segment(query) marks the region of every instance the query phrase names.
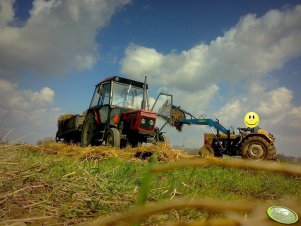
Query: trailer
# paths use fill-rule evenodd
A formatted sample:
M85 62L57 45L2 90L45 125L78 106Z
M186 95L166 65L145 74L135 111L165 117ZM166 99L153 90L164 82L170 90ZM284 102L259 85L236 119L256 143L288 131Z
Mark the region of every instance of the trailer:
M81 133L85 117L82 115L78 115L80 114L72 115L68 114L66 115L62 115L58 120L58 130L56 134L56 141L62 141L68 143L80 143L81 139Z

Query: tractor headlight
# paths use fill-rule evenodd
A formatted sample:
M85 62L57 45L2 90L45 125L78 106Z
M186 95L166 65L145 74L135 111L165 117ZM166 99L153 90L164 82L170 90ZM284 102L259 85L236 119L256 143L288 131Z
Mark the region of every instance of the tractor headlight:
M141 120L141 124L145 124L146 122L145 118L142 118Z
M154 125L154 120L150 119L149 121L149 125L152 126Z

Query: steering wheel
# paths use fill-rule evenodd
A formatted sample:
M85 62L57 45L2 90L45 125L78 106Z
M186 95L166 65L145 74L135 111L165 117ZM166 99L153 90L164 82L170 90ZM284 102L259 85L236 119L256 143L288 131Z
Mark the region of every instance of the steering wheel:
M240 127L236 128L240 131L246 132L251 130L248 128L243 128Z

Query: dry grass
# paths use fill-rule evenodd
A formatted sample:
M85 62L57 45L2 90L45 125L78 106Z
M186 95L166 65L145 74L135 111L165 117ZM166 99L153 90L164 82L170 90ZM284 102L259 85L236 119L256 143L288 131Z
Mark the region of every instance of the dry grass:
M260 204L252 202L232 202L210 199L174 199L176 200L148 204L142 207L136 207L124 213L117 214L96 220L94 222L82 224L82 225L95 226L128 225L132 225L136 222L144 220L152 215L161 214L167 211L184 209L188 208L203 209L212 212L216 212L223 213L224 217L223 218L203 220L196 220L188 222L174 223L171 222L167 225L174 226L180 226L196 225L200 226L204 225L217 226L253 226L257 225L264 226L277 226L279 224L270 220L266 214L266 209L271 205L262 203ZM275 203L278 205L283 205L295 210L299 214L301 214L301 201L292 200L288 201ZM162 226L167 224L163 223Z
M248 203L235 203L235 204L224 201L209 199L174 199L175 200L148 204L143 207L136 207L127 212L111 216L97 220L87 225L92 226L101 225L106 226L114 224L117 222L122 222L129 225L139 220L145 219L150 216L156 214L161 214L167 211L188 208L204 209L217 212L223 212L227 211L242 212L248 213L252 211L254 207L254 204Z
M285 186L283 194L280 198L257 199L256 196L248 196L247 201L240 197L235 201L230 198L219 199L217 195L208 199L206 195L199 196L196 190L200 186L208 186L203 189L214 189L214 185L208 181L208 177L216 176L216 184L223 177L229 180L238 175L236 171L227 171L227 168L244 169L241 173L243 177L249 176L255 178L257 173L263 171L284 174L285 176L279 178L279 184L288 182L299 186L301 175L301 167L297 165L285 164L276 162L248 161L237 159L197 159L181 152L172 150L163 144L118 150L103 146L82 148L75 145L66 145L62 143L50 143L45 145L33 146L28 145L10 146L0 145L0 225L67 225L80 223L84 225L153 225L186 226L207 225L224 226L276 226L280 224L271 221L266 214L267 207L273 205L284 205L295 210L301 217L301 194L296 194L296 200L285 195ZM147 171L145 161L151 155L156 156L159 162L149 166ZM216 188L225 195L228 191L227 186ZM145 196L144 202L137 204L140 194ZM194 179L193 173L196 168L206 168L196 174ZM265 192L267 188L261 187L258 192ZM179 184L184 184L186 189L180 189ZM146 181L140 177L145 172ZM170 195L165 198L166 191ZM187 172L187 167L193 170ZM154 193L160 194L155 197ZM205 175L207 169L209 174Z
M74 115L75 117L75 114L67 113L69 114L64 114L59 116L57 120L57 124L58 126L63 123L67 120L73 117Z
M291 175L301 177L301 167L297 165L281 163L269 161L263 161L265 160L259 161L239 159L235 159L227 158L229 159L213 158L204 158L206 159L190 160L185 160L172 164L167 164L156 167L152 169L152 172L162 172L177 169L194 167L192 168L201 167L216 166L223 167L239 169L251 169L260 170L277 173L282 173L287 175Z
M83 148L77 145L68 145L61 143L52 142L44 145L39 145L35 146L29 145L26 147L28 150L45 153L57 155L61 155L70 157L74 157L78 158L82 160L93 160L97 159L102 160L110 158L115 158L127 160L128 159L135 159L146 160L155 153L159 161L173 161L181 159L187 159L192 158L192 156L181 151L173 150L167 145L163 143L155 145L151 145L143 146L135 148L116 149L106 146L93 146Z
M272 221L267 215L265 210L272 205L271 203L237 202L232 202L220 200L204 199L177 199L169 201L147 204L143 206L137 206L126 212L99 219L85 225L93 226L99 225L103 226L118 225L134 225L136 223L146 219L155 214L162 214L167 211L191 208L202 209L212 212L216 212L223 213L223 218L204 221L197 220L191 222L171 223L168 225L177 226L200 225L223 226L251 226L255 225L266 226L277 226L279 223ZM174 163L151 167L149 173L149 174L190 167L196 168L201 167L215 166L231 168L260 170L278 173L283 173L287 175L295 176L301 178L301 167L296 165L276 163L274 162L233 159L227 159L205 158L207 159L195 160L186 160ZM301 216L301 200L286 200L273 202L274 206L275 204L285 206L295 210ZM300 222L296 224L301 225Z

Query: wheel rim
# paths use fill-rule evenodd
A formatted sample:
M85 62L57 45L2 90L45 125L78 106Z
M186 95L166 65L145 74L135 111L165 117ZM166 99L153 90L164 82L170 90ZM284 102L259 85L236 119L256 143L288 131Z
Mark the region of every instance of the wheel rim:
M251 144L249 147L249 153L251 158L253 158L260 159L264 157L265 151L263 147L259 144Z

